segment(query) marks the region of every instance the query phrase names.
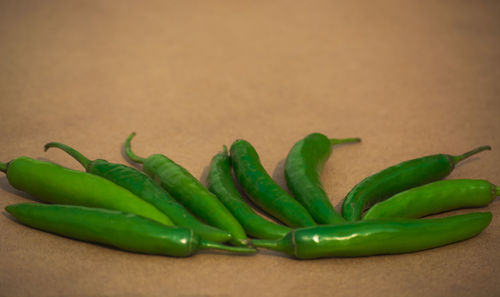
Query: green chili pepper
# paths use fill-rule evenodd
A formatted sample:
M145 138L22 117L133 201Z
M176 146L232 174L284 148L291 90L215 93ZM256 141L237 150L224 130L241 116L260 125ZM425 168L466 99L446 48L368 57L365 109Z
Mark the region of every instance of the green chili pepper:
M111 163L101 159L91 161L76 150L64 144L55 142L52 142L45 145L45 151L49 148L54 147L61 149L77 160L89 173L97 175L111 181L116 184L125 188L139 197L155 206L172 220L175 225L191 229L202 238L209 241L220 242L225 242L229 240L231 236L228 232L212 227L202 223L198 220L181 205L175 200L163 189L146 175L138 170L134 168L121 164Z
M450 210L461 208L487 206L496 196L500 195L500 188L485 180L479 180L462 179L458 180L444 180L413 188L397 194L384 201L376 204L367 211L362 220L386 218L417 218Z
M490 150L491 146L482 146L461 155L455 156L442 154L433 155L406 161L383 170L366 178L354 187L347 195L342 206L342 214L347 221L355 221L360 219L363 211L367 208L378 202L388 198L395 194L408 189L441 179L449 175L457 163L473 155L485 150Z
M254 212L250 206L244 201L238 190L232 177L230 159L225 145L222 152L215 155L211 162L207 179L208 189L216 195L219 199L241 224L247 233L253 237L267 239L277 239L282 237L290 231L290 228L270 222Z
M478 234L489 225L492 217L490 212L479 212L434 219L401 219L362 221L333 225L327 225L293 230L283 238L279 240L252 240L254 246L267 248L285 253L301 259L307 259L327 257L350 257L413 252L441 246L470 238Z
M294 145L288 155L285 164L285 176L288 187L298 201L306 208L317 223L322 224L335 224L345 222L345 220L333 207L321 183L320 176L322 170L325 163L331 154L333 145L337 144L357 142L361 141L361 138L330 139L325 135L318 133L312 133L301 140Z
M0 170L6 173L10 184L15 188L28 193L40 199L45 202L57 204L67 204L110 209L133 213L155 220L165 225L172 226L173 224L169 218L154 206L141 199L129 191L101 177L78 171L65 168L57 164L35 160L27 157L20 157L6 164L0 162Z
M294 199L273 180L266 172L261 163L257 153L250 143L244 140L236 140L232 145L230 149L230 154L231 160L236 177L249 197L261 208L282 222L293 228L298 227L312 226L316 225L315 221L303 206Z
M214 194L210 192L194 177L185 169L165 156L157 153L146 158L141 158L134 154L131 149L131 141L135 134L133 132L127 139L125 143L125 150L126 154L132 161L143 164L143 171L161 184L160 185L182 204L196 215L204 220L208 223L230 233L232 235L230 242L237 245L247 245L248 241L246 234L243 228L240 224L217 198Z
M207 241L202 239L190 229L179 227L169 227L143 217L128 213L103 209L62 205L46 205L34 203L22 203L6 206L5 210L24 224L45 231L80 240L108 245L124 250L142 253L164 255L181 257L190 256L200 249L213 248L239 253L254 253L256 249L244 247L233 247Z

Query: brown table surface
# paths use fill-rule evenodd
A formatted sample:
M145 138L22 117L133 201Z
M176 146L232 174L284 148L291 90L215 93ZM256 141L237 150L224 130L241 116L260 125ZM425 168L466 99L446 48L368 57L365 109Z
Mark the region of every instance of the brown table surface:
M346 193L364 177L407 159L438 153L459 154L479 145L490 144L494 150L477 155L456 168L449 178L482 178L500 185L500 4L496 1L212 1L0 1L0 80L1 134L0 159L5 162L22 155L53 161L74 169L82 169L74 160L56 149L44 153L42 147L48 141L60 141L75 147L89 157L125 163L121 147L129 132L138 132L133 144L138 155L164 153L205 182L207 167L212 156L238 138L247 139L258 149L263 165L280 185L284 186L283 161L293 143L311 132L321 132L333 137L362 137L363 143L336 147L322 174L323 185L338 210ZM207 251L185 259L136 254L56 236L20 225L2 209L9 204L31 201L31 197L12 188L4 176L0 178L0 296L420 296L500 296L500 199L484 209L493 212L493 222L481 235L462 242L417 253L357 258L334 258L301 262L266 250L254 256L237 256Z

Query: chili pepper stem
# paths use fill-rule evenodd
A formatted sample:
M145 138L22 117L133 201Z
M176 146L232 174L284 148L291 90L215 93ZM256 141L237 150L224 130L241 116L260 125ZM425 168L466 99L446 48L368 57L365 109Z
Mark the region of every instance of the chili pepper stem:
M228 155L228 149L226 145L223 145L222 154L227 155Z
M486 146L481 146L472 150L461 155L455 156L451 156L451 158L453 165L455 165L459 162L472 156L476 154L485 150L491 150L491 147L488 145L484 145Z
M0 162L0 171L4 172L5 174L7 171L8 164L6 163Z
M295 251L294 232L292 231L282 238L277 240L255 239L251 240L254 247L261 248L266 248L275 251L281 252L290 255L294 255Z
M361 142L361 138L350 138L338 139L333 138L329 139L331 144L333 145L346 143L350 143Z
M131 142L132 138L137 134L134 132L132 132L125 142L125 152L128 157L133 161L139 163L144 163L145 159L138 156L134 153L132 152L131 147Z
M278 249L279 242L276 240L255 239L254 239L253 238L252 243L253 245L260 248L265 248L269 249L274 250Z
M91 161L79 152L72 148L64 144L56 142L49 142L51 143L47 143L44 147L44 151L47 151L49 148L54 147L58 148L64 151L70 155L74 158L75 158L87 171L91 162Z
M256 253L256 249L255 248L247 247L233 246L229 246L213 242L207 241L206 241L202 239L200 241L200 249L207 249L211 248L228 251L242 253L246 253L250 254L252 253Z

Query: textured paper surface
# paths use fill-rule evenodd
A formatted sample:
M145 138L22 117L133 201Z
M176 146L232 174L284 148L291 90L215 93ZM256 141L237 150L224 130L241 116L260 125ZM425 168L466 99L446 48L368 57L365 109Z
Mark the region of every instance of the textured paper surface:
M459 154L485 143L494 148L461 164L448 178L482 178L500 185L500 17L500 4L494 1L314 1L301 3L294 1L0 1L0 78L1 134L0 159L5 162L21 155L50 160L75 169L82 169L74 160L56 149L43 153L43 144L58 140L74 147L92 159L101 158L114 162L126 162L120 148L131 131L138 132L133 144L137 155L164 153L204 181L210 159L225 145L241 137L253 143L266 169L284 187L283 161L290 147L310 132L321 132L333 137L362 137L363 143L336 147L321 176L324 186L338 210L345 194L362 178L401 161L435 153ZM411 254L344 259L297 261L266 250L253 256L236 256L208 251L183 259L135 254L64 238L21 226L2 210L8 204L31 201L31 197L12 188L5 177L0 178L0 296L422 296L500 296L500 203L498 199L486 208L495 216L490 226L477 237L456 244Z

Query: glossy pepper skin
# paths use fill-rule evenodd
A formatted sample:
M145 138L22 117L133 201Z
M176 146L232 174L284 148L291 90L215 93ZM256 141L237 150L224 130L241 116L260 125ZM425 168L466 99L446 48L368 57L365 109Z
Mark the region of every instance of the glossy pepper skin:
M182 257L190 256L200 249L213 248L240 253L254 253L255 249L243 247L232 247L206 241L202 239L191 230L186 228L166 226L140 216L128 213L103 209L61 205L48 205L33 203L23 203L9 206L4 209L22 223L38 229L75 239L112 246L123 250L142 253Z
M169 217L175 225L191 229L202 238L209 241L218 242L225 242L229 240L231 236L228 232L204 224L197 219L163 189L146 175L137 169L121 164L111 163L101 159L91 161L74 149L64 144L56 142L52 142L45 145L45 150L54 147L61 149L72 156L85 168L87 172L104 178L128 190L139 197L153 205Z
M244 190L252 200L256 204L266 212L292 228L310 226L316 225L316 223L307 210L284 190L270 177L261 164L260 159L256 151L250 143L241 139L232 143L230 150L230 155L233 168L237 179Z
M40 199L44 202L56 204L66 204L110 209L128 212L143 216L169 226L173 226L172 221L164 214L152 205L141 199L129 191L101 177L84 172L68 169L56 164L52 163L35 160L27 157L20 157L10 162L5 167L3 163L0 169L7 169L2 171L6 172L8 181L14 188L28 193Z
M308 211L318 224L338 224L346 221L334 208L329 199L323 187L320 179L320 175L326 162L331 154L333 145L338 144L355 142L359 142L360 138L331 139L320 133L312 133L299 141L293 146L288 155L285 162L285 176L288 187L297 201L299 201Z
M460 208L479 207L487 206L496 196L500 195L500 188L485 180L459 179L457 180L444 180L431 183L401 192L375 205L369 209L363 217L363 220L367 220L387 218L417 218L446 211Z
M293 230L281 240L252 240L254 246L266 248L282 252L300 259L309 259L329 257L351 257L414 252L441 246L470 238L478 234L490 224L492 216L490 212L479 212L434 219L400 219L384 220L362 221L331 226L327 225Z
M231 233L230 243L237 245L248 245L248 240L245 231L241 225L217 198L214 194L210 192L194 177L184 168L165 156L157 153L146 158L141 158L135 155L131 149L131 139L136 135L133 132L127 139L125 143L125 152L130 159L135 162L142 163L144 172L155 180L177 200L193 213L211 225Z
M215 155L212 159L209 169L207 180L209 190L216 195L219 199L241 224L247 233L252 237L266 239L279 239L288 233L291 229L285 226L268 221L253 211L253 210L243 199L235 184L232 176L230 159L225 145L223 151Z
M378 202L388 198L395 194L414 187L442 179L451 173L457 163L473 155L482 151L492 149L488 146L482 146L458 156L453 156L445 154L432 155L403 162L383 170L366 178L358 184L347 194L342 205L342 215L348 221L353 221L360 220L364 210Z

